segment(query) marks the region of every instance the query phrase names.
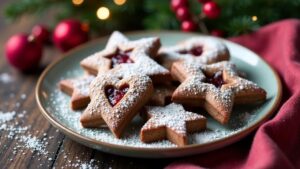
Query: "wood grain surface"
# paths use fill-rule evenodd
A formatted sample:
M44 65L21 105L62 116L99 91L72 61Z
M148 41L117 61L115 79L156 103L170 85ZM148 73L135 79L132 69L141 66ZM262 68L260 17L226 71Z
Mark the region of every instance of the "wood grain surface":
M15 134L11 136L11 131L6 129L0 129L0 168L8 168L17 169L30 168L34 169L41 168L78 168L88 166L103 168L126 168L130 169L149 168L162 168L175 159L143 159L123 157L105 153L89 148L71 140L51 125L41 114L36 103L34 93L36 82L44 66L58 58L60 53L58 50L50 46L45 48L42 64L43 65L40 69L33 73L23 74L10 67L5 58L4 49L6 40L12 35L21 32L30 32L30 29L36 24L46 20L49 26L51 23L51 15L31 17L24 17L13 23L5 23L2 15L0 18L0 40L1 46L0 50L1 55L0 60L0 75L7 74L13 79L8 83L0 82L0 112L4 113L14 111L16 112L15 118L6 124L16 128L25 127L29 128L21 134ZM34 137L41 141L48 142L43 149L48 153L40 153L33 147L29 149L25 142L20 141L21 136L27 136ZM6 1L1 1L1 5L0 10L3 11L3 7ZM19 116L24 110L25 114Z

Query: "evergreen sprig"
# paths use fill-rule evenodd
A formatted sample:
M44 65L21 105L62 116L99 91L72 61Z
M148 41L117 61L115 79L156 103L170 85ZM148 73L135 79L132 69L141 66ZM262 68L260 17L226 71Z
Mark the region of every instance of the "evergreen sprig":
M81 6L74 6L71 0L15 0L6 7L4 12L7 19L12 21L17 19L23 15L30 14L37 14L44 13L54 8L56 9L55 16L58 21L65 18L76 18L89 23L92 30L97 33L103 33L116 29L121 30L146 29L180 29L180 23L176 18L175 14L170 9L170 0L162 0L158 1L148 0L128 0L124 5L120 6L116 5L112 0L106 0L102 1L96 0L86 0ZM215 0L220 6L222 11L220 17L214 20L204 19L205 23L210 30L215 29L219 29L224 30L227 34L229 36L237 35L250 32L255 30L262 26L277 20L288 18L300 18L300 0L219 0ZM111 16L108 20L100 21L95 14L99 6L105 6L109 8L111 12ZM189 8L191 12L198 16L201 11L201 4L196 0L189 0ZM258 20L252 20L254 15Z

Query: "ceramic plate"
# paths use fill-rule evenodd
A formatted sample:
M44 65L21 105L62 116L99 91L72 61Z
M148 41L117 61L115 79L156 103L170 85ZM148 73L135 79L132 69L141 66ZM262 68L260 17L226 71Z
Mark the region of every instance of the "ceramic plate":
M116 139L107 128L95 129L88 129L82 128L79 121L80 111L75 112L70 110L69 105L70 97L59 91L57 87L58 82L62 79L80 76L83 72L79 65L80 60L104 48L106 42L108 37L104 37L79 47L73 50L51 65L43 72L38 82L36 90L36 98L42 113L50 123L74 140L90 147L103 151L120 155L136 157L158 158L167 157L175 157L189 155L206 152L226 146L239 140L247 135L255 129L272 115L278 106L281 96L281 86L279 78L272 68L256 54L249 50L237 44L221 39L226 44L230 51L231 55L231 61L235 63L239 69L247 74L247 78L255 82L267 91L267 99L263 104L256 106L250 106L234 107L231 119L227 125L221 125L207 115L208 125L205 131L189 135L189 139L190 145L183 147L177 147L169 141L162 141L149 144L142 143L139 139L139 130L143 123L141 119L137 116L126 130L122 139ZM204 36L197 34L191 34L176 32L136 32L127 34L130 39L135 39L152 36L157 36L161 38L162 45L167 46L176 44L178 42L194 36Z

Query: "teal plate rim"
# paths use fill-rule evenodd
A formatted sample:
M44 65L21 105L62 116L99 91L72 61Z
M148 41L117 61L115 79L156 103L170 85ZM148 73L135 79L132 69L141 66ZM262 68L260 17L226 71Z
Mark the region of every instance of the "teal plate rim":
M46 68L42 73L39 78L36 87L35 93L36 101L41 112L46 119L54 126L59 129L65 134L74 140L81 143L93 148L105 151L111 153L121 155L134 157L155 158L177 157L182 156L189 155L211 151L225 146L233 143L239 140L255 130L264 122L271 117L271 116L277 109L279 107L282 95L282 87L280 79L275 70L265 61L257 54L250 50L240 45L224 39L218 38L224 41L238 46L238 47L246 49L250 52L259 57L260 61L261 61L270 69L273 74L278 86L274 104L272 106L266 114L258 121L246 128L227 137L226 137L206 143L188 145L181 147L156 148L142 147L133 147L129 146L112 144L105 142L100 141L95 139L86 137L74 131L58 121L57 121L45 107L41 100L42 94L42 85L45 78L50 70L57 64L68 57L72 57L72 53L73 54L82 49L107 40L109 36L104 36L87 43L79 46L72 50L66 53L62 54L61 58L59 58L48 66ZM203 34L191 33L184 33L177 31L135 31L133 32L125 32L125 35L137 36L139 35L160 33L167 34L182 34L198 36Z

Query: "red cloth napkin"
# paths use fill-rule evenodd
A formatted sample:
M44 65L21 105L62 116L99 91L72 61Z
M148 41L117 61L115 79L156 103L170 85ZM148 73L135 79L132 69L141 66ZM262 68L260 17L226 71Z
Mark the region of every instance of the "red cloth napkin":
M179 169L184 168L188 169L211 168L249 168L253 169L262 168L282 168L286 169L293 168L300 168L300 20L294 19L290 19L274 23L266 26L251 34L232 38L230 40L240 44L254 51L264 58L278 73L281 78L283 86L283 98L277 114L270 120L265 123L252 135L230 146L207 153L179 159L166 167L166 169Z

